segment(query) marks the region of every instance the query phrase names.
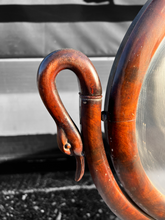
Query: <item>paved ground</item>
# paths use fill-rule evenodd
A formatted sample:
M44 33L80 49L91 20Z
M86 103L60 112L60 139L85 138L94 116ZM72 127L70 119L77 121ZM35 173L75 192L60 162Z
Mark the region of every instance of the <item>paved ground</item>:
M5 220L29 220L33 219L38 220L68 220L90 219L94 220L97 219L99 220L118 219L107 207L94 186L87 168L86 169L86 173L82 180L78 184L74 180L74 175L75 161L69 158L70 159L61 158L54 160L42 161L24 161L1 165L0 184L0 219Z

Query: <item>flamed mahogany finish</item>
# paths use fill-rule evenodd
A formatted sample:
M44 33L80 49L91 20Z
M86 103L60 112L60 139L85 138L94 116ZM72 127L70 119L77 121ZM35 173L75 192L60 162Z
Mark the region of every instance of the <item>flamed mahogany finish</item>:
M107 119L105 122L105 126L110 147L112 161L118 176L125 189L128 194L137 205L147 213L156 219L162 220L165 219L165 196L159 192L149 180L142 166L139 155L137 146L135 129L136 125L136 113L139 95L144 78L152 58L164 37L165 37L165 0L153 0L141 16L135 25L126 42L122 49L122 53L118 55L117 60L118 60L112 74L114 77L109 82L109 90L107 90L107 97L105 110L107 114Z
M99 79L95 69L89 59L80 52L70 49L66 49L53 52L46 57L41 64L38 71L38 86L41 97L49 112L57 124L59 148L65 153L76 157L76 180L78 181L82 178L84 171L84 155L85 155L94 182L101 196L113 212L120 218L126 220L137 220L156 219L161 220L165 219L165 196L158 191L148 178L141 163L137 147L135 130L136 124L136 112L140 92L143 81L151 60L163 39L165 35L165 0L149 0L136 18L123 41L115 61L110 77L107 89L104 117L105 129L110 148L111 156L112 161L119 179L122 184L127 195L123 193L115 179L107 159L102 139L101 126L101 87ZM81 101L80 112L81 134L68 114L61 101L56 88L55 78L59 72L64 69L70 69L77 75L80 86L80 97Z
M101 196L113 212L120 218L126 220L142 220L153 219L148 216L142 211L131 203L123 193L117 183L112 172L107 160L102 139L101 124L101 87L99 79L94 67L88 58L80 52L70 49L66 49L58 51L52 53L45 58L41 64L38 71L38 88L43 101L56 123L58 128L58 140L60 149L65 153L76 156L78 166L77 171L76 180L80 180L83 174L84 168L84 163L83 154L85 154L93 180ZM65 109L58 95L55 83L55 77L61 70L66 68L72 70L77 76L80 84L81 112L81 121L80 121L82 129L81 133L82 137L82 142L78 131ZM81 146L83 141L83 147Z

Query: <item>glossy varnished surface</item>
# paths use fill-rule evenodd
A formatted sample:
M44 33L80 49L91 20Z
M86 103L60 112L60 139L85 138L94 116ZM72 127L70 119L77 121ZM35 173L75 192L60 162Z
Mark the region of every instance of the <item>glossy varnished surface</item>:
M43 101L56 123L59 129L65 132L65 136L59 136L59 147L66 153L66 149L60 144L65 140L70 146L71 154L83 158L83 150L88 163L93 180L101 196L113 212L123 220L143 220L152 219L131 203L123 193L115 179L108 163L103 144L101 128L101 87L98 76L95 69L89 59L81 53L70 49L57 51L49 55L45 58L40 66L38 73L38 87ZM71 145L81 141L80 137L74 134L78 132L75 126L70 122L71 120L64 108L59 98L54 80L59 71L66 68L70 68L77 76L80 84L81 92L80 90L81 104L81 116L80 120L81 126L81 137L82 137L83 149L81 149L79 145ZM80 179L83 175L79 175Z
M110 144L111 156L115 169L120 180L129 196L133 199L136 204L147 213L151 215L156 219L165 219L165 197L151 182L147 176L143 168L139 155L136 138L136 112L139 95L144 78L151 61L159 45L163 39L165 34L165 28L164 24L165 18L165 0L158 0L156 1L152 1L151 3L141 16L129 36L121 55L119 59L118 65L115 70L114 78L112 80L109 91L109 98L106 111L108 111L106 125L109 144Z
M149 178L158 190L165 195L165 119L164 115L165 109L165 100L164 102L165 89L165 39L163 39L151 62L145 77L140 94L138 104L137 113L136 128L136 132L137 144L141 161L144 168Z

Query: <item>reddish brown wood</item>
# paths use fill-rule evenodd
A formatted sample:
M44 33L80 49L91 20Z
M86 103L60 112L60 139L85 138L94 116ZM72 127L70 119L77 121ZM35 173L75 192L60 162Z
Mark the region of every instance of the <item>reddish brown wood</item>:
M112 211L122 219L127 220L143 220L152 219L132 204L125 196L118 185L109 166L103 145L101 127L101 87L99 79L95 69L90 61L86 56L79 52L71 49L64 50L58 51L47 56L41 64L38 73L38 87L43 101L56 123L58 127L59 142L59 146L62 151L66 153L76 155L79 159L77 160L78 166L82 167L84 163L82 155L82 146L81 139L78 132L63 106L58 95L54 81L57 74L63 69L69 68L78 76L81 89L80 95L81 99L81 114L82 136L85 156L86 156L90 171L94 182L100 194ZM68 142L68 148L66 151L65 146ZM82 175L81 171L79 175L78 173L79 179ZM82 168L78 168L80 171Z
M108 110L106 126L108 133L108 137L111 150L111 156L117 173L120 180L129 196L134 200L138 206L155 219L165 219L165 196L158 191L149 180L142 166L139 156L137 147L135 130L136 120L136 112L139 95L143 81L151 60L161 42L165 36L165 0L153 0L145 12L141 16L130 35L122 53L116 69L110 93L110 97L107 112Z
M80 180L83 175L84 171L84 165L83 148L81 138L78 130L65 109L60 99L56 88L56 84L54 82L57 75L61 70L65 69L69 69L75 72L75 73L79 79L80 83L81 95L101 95L101 90L100 81L98 77L96 77L95 70L92 64L87 66L86 65L86 56L78 52L71 50L63 50L59 51L49 54L44 60L41 64L38 71L38 86L41 97L49 112L55 121L57 125L57 137L58 145L61 151L69 155L74 155L76 158L77 169L75 178L77 181ZM91 74L88 74L89 70Z

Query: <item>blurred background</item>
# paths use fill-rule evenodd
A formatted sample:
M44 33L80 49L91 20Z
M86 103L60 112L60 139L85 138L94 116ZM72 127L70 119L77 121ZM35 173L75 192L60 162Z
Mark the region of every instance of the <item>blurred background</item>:
M36 0L0 0L0 106L0 149L1 177L7 173L22 171L25 172L31 168L33 172L37 170L59 171L63 163L59 158L65 158L59 151L57 147L56 136L56 125L47 111L40 98L38 92L36 78L38 68L40 63L46 55L56 50L64 48L72 48L81 51L90 58L96 69L100 78L103 90L103 107L104 105L105 91L113 61L120 44L130 24L146 1L147 0L110 0L108 1L100 0ZM64 104L69 113L79 128L79 91L76 76L71 72L65 69L57 78L57 87ZM67 168L72 170L72 160L68 159L69 162ZM5 181L4 186L9 180L4 178L6 182ZM36 161L40 161L39 166ZM4 210L1 206L0 211Z

